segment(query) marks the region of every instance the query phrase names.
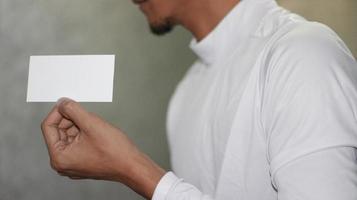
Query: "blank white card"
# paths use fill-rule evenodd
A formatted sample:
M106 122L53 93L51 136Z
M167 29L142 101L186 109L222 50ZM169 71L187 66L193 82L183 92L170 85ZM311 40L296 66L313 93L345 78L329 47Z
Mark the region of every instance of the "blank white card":
M112 102L113 94L114 69L115 63L115 55L67 55L65 56L60 55L56 56L31 56L30 58L27 95L27 102L55 102L62 97L67 97L80 102Z

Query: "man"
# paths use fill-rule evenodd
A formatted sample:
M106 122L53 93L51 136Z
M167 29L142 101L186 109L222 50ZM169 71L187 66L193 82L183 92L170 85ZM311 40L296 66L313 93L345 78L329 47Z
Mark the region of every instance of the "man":
M77 103L68 99L61 99L42 123L42 129L49 151L52 167L62 175L75 179L87 178L109 180L121 182L148 199L161 200L191 199L250 200L260 199L303 200L357 200L357 64L351 53L334 32L324 25L306 20L281 8L272 0L134 0L147 17L153 32L157 34L167 33L176 25L182 25L195 36L190 45L198 58L178 86L170 102L167 125L173 172L166 172L136 148L123 132L85 110Z

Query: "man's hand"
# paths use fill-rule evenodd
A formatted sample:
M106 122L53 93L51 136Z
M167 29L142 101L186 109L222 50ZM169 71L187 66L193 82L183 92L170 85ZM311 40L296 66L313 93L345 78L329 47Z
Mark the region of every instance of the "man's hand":
M57 171L60 175L67 176L73 179L95 179L117 181L122 183L128 186L146 198L150 199L157 184L165 172L145 155L139 151L126 135L121 131L93 114L88 112L75 101L68 99L61 99L48 115L41 125L42 130L48 149L52 168Z

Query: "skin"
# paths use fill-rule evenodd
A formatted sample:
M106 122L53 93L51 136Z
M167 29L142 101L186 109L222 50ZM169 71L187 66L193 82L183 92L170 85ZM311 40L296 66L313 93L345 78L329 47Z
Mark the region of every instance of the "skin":
M149 199L151 198L154 190L161 177L166 172L140 151L126 135L122 131L95 115L86 111L79 103L69 99L61 99L48 115L42 123L41 127L47 146L49 153L51 167L61 175L74 179L87 179L108 180L123 183L141 195Z
M70 99L61 98L41 124L42 131L49 153L51 167L61 175L66 176L72 179L91 179L115 181L126 185L147 199L151 199L158 183L162 177L166 172L146 155L137 148L124 132L110 124L96 115L87 111L78 103ZM182 25L193 34L197 41L201 40L213 30L224 17L240 0L134 0L145 15L153 32L160 35L167 33L176 25Z
M171 1L163 0L133 0L133 2L137 4L141 10L145 15L151 27L158 27L163 25L168 24L172 26L181 25L191 32L198 41L202 39L211 32L235 5L239 3L239 0L169 0Z

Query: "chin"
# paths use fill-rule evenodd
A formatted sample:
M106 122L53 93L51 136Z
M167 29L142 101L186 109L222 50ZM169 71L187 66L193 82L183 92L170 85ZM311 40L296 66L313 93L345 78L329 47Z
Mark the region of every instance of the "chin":
M153 34L161 36L162 35L164 35L171 32L173 30L174 26L170 24L166 24L167 23L163 24L150 24L150 29Z
M171 20L167 19L163 19L161 20L157 20L159 21L149 23L150 29L153 34L158 35L164 35L171 32L174 29L175 25Z

